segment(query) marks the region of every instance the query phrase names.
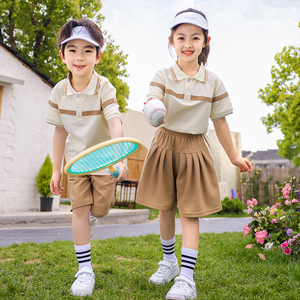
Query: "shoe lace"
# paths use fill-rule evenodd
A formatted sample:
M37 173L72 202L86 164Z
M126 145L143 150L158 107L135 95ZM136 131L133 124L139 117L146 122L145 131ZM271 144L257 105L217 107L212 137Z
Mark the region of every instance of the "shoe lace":
M179 280L175 282L174 286L177 288L184 288L188 285L185 281L181 280Z
M84 272L79 274L78 275L77 279L81 284L85 285L89 285L91 276L91 274Z
M168 271L168 267L163 265L161 265L158 270L157 273L161 275L166 275L164 274Z

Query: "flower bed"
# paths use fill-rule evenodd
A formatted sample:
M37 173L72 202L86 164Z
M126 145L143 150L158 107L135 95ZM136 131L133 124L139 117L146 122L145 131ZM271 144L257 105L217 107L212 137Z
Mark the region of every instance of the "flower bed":
M283 250L286 255L298 255L300 251L300 205L299 201L300 195L300 189L297 190L292 178L289 182L285 182L282 186L276 186L278 193L278 199L275 204L270 207L257 207L258 201L252 197L252 200L247 200L247 213L253 216L253 220L244 227L244 237L250 233L253 239L253 243L246 246L249 249L255 246L270 249L274 248Z

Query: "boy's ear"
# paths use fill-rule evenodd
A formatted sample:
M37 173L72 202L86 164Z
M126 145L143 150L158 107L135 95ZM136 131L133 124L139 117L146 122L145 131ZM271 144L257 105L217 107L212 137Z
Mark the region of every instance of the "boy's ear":
M63 62L64 64L65 62L65 60L63 54L61 50L59 50L59 54Z
M168 38L171 45L174 47L174 43L172 38L169 36Z
M98 64L99 63L102 56L103 52L99 52L99 53L96 59L96 63L94 64Z

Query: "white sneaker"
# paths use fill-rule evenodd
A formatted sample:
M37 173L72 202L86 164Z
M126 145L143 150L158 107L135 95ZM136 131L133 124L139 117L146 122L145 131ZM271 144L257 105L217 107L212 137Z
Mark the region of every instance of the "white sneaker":
M185 277L177 277L174 284L167 294L165 299L179 300L196 299L197 296L195 283Z
M90 230L90 239L93 236L96 230L96 229L98 218L94 217L90 212L89 216Z
M89 267L84 266L76 273L75 277L77 278L73 283L70 289L71 294L75 296L81 296L92 295L92 294L94 287L95 280L95 276L92 269Z
M169 261L163 260L158 263L160 266L158 270L150 277L149 282L151 283L158 284L156 285L167 283L169 282L179 274L179 269L177 261L177 259L175 263L173 263Z

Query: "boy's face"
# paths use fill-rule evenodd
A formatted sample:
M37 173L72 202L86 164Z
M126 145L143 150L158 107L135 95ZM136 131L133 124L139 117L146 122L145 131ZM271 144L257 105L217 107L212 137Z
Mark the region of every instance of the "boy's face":
M96 47L90 43L84 40L76 39L71 41L67 42L63 56L62 51L60 51L60 56L62 60L67 66L68 70L71 71L73 79L77 77L81 79L85 77L87 78L91 76L95 65L98 64L102 55L101 51L97 57Z

